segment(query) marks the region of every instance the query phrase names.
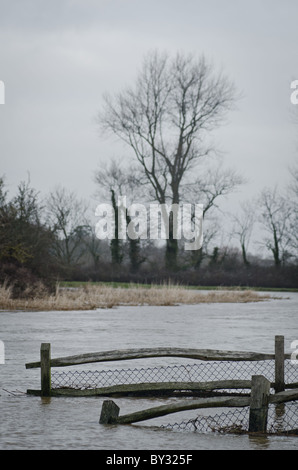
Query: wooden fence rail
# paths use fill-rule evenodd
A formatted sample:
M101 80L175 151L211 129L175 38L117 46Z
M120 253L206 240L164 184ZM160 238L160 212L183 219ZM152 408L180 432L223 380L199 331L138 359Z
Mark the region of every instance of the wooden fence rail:
M284 349L284 338L281 336L275 336L275 353L273 354L255 352L239 351L226 351L206 349L159 348L128 349L97 352L51 359L51 347L50 343L42 343L40 350L40 361L25 364L26 369L41 368L41 386L40 395L45 396L69 394L79 396L94 395L95 391L85 390L57 390L53 391L51 388L51 368L56 367L71 366L89 363L139 359L158 357L173 357L188 358L205 361L256 361L275 360L275 380L273 384L276 393L285 390L284 367L284 363L285 359L290 359L290 354L285 354ZM96 389L96 394L113 393L125 393L125 389L129 392L133 391L131 387L134 386L138 392L143 384L132 384L129 389L129 385L124 385L121 391L120 386L108 387L100 389ZM182 381L179 386L176 382L165 384L153 384L153 388L166 389L170 390L175 384L175 389L185 389L185 385ZM204 390L202 383L198 386L198 384L194 383L187 388L194 389L199 388ZM238 383L228 385L227 382L225 388L241 388ZM27 390L30 393L38 394L38 391ZM217 387L220 388L220 382Z
M124 360L140 359L158 357L173 357L188 358L206 361L254 361L271 360L275 359L275 354L270 354L254 352L240 351L229 351L202 349L161 348L144 348L142 349L136 349L116 350L83 354L53 359L50 360L51 367L60 367L77 365L98 362L108 362ZM26 363L26 369L41 368L41 362ZM283 356L290 359L290 354Z
M42 343L40 350L40 361L25 364L27 369L41 368L41 390L26 390L30 394L45 396L87 396L91 395L106 396L117 396L131 393L158 392L166 393L175 391L208 391L234 389L250 389L250 396L235 397L227 396L202 398L178 402L151 408L124 415L119 415L120 409L113 400L104 400L101 411L99 422L103 424L128 424L155 418L169 414L192 409L222 407L249 407L249 432L266 432L267 423L268 405L272 403L277 404L298 399L298 383L285 384L285 359L290 359L292 355L284 353L284 336L275 336L275 354L240 351L226 351L203 349L157 348L130 349L99 352L51 359L51 343ZM52 390L51 385L51 368L56 367L70 366L89 363L151 358L154 357L172 357L189 358L204 361L259 361L274 360L275 378L273 384L261 375L253 375L250 380L223 380L204 382L170 382L123 384L100 388L80 390L61 388ZM275 394L270 396L270 388L274 388ZM294 390L285 390L285 388L294 388Z
M63 388L51 390L51 396L66 396L81 397L96 396L115 397L131 395L132 396L155 395L171 395L180 391L188 394L192 394L217 390L250 389L251 387L251 380L218 380L220 381L198 382L159 382L123 384L108 386L99 388L85 389ZM40 391L36 390L27 390L27 393L33 395L40 395Z

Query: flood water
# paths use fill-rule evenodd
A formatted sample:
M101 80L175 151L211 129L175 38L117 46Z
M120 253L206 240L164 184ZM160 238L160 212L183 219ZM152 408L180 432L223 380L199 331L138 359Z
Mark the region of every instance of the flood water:
M282 298L258 303L240 304L205 304L169 307L122 307L81 312L0 312L0 339L5 344L5 363L0 365L0 449L59 449L116 450L127 449L194 450L198 449L221 450L290 450L298 448L298 437L273 436L265 437L250 437L246 435L225 435L210 433L184 432L162 429L160 425L183 420L183 416L170 415L143 423L123 426L104 426L98 423L103 399L98 397L86 398L42 398L26 395L27 388L40 388L39 369L25 369L25 363L39 360L40 343L45 342L51 343L52 358L83 353L114 349L160 347L200 348L267 352L274 353L274 335L284 335L286 352L292 352L291 343L298 339L298 293L271 293ZM147 367L168 364L180 364L181 360L177 358L156 358L152 359L90 365L83 367L101 369ZM122 414L165 403L174 398L127 398L114 398ZM186 415L196 417L201 410L194 410Z

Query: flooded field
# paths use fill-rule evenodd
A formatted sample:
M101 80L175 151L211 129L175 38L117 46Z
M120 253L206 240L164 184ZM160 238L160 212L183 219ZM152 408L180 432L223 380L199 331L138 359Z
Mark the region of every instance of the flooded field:
M207 449L212 450L273 449L290 450L298 447L297 438L276 436L262 437L250 437L246 435L225 435L210 433L178 432L161 428L161 424L174 423L188 417L194 417L204 412L196 410L178 415L171 415L135 425L106 427L98 423L103 398L42 398L25 395L28 388L40 388L39 369L25 370L25 363L39 360L40 343L51 342L53 357L114 349L160 347L200 348L267 352L274 353L274 335L284 335L286 352L292 352L291 343L298 339L298 293L273 293L281 299L267 300L263 302L242 304L204 304L167 307L120 307L90 311L57 312L0 312L0 340L5 344L5 363L0 365L0 449L89 449L100 450L143 449L186 450ZM104 369L142 367L181 364L182 360L175 358L158 358L117 363L86 365L85 369ZM165 399L156 398L115 398L122 414L165 403ZM184 359L185 363L192 361Z

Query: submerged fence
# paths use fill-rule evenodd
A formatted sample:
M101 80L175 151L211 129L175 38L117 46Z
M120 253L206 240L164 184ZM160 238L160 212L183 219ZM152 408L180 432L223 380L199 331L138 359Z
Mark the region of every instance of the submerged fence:
M179 422L170 423L161 425L162 428L176 432L219 433L224 434L230 433L237 434L243 434L249 432L249 421L250 409L247 405L247 407L231 409L227 411L223 411L212 416L200 416ZM294 401L280 404L269 404L268 409L266 433L270 434L287 434L298 435L298 404Z
M266 398L265 409L266 421L271 429L275 429L275 420L271 418L276 412L276 406L283 406L283 420L288 402L298 399L298 367L284 351L284 337L275 336L275 350L273 354L250 352L207 350L170 348L138 349L94 353L51 359L51 346L48 342L41 345L39 362L25 364L27 368L41 368L41 390L27 390L28 394L47 396L99 396L106 397L129 396L190 396L195 399L179 402L177 410L166 404L165 409L147 410L147 415L141 414L141 419L152 419L156 413L163 415L186 409L226 406L233 409L228 418L220 418L217 425L213 417L197 417L191 420L164 426L168 429L179 430L202 430L206 429L217 430L251 430L250 417L253 412L251 405L253 395L252 390L253 382L259 377L265 380ZM57 372L56 368L99 362L120 361L154 357L192 358L193 363L163 366L92 371L72 370ZM118 417L120 411L115 403L110 400L105 400L101 416L101 423L113 422L117 423L134 422L135 416ZM287 425L281 428L295 430L298 426L297 407L295 402L292 416ZM273 405L275 412L270 411Z
M75 391L76 395L102 395L106 394L111 395L123 392L131 395L135 392L132 387L124 387L124 385L136 384L135 394L158 394L157 388L150 390L136 386L139 384L150 384L157 383L161 384L172 383L187 383L192 385L190 390L180 389L172 390L161 385L159 393L179 395L196 395L209 389L220 392L220 389L225 388L224 384L231 380L238 380L238 388L233 385L233 393L249 393L251 375L264 375L275 386L275 359L263 361L203 361L199 360L194 363L162 366L118 369L98 370L68 370L64 372L52 371L51 380L52 393L58 393L63 391L70 394ZM298 368L289 359L285 359L284 374L285 387L292 386L296 376L298 387ZM201 384L202 389L194 389L197 383ZM204 386L204 382L213 382L208 387Z

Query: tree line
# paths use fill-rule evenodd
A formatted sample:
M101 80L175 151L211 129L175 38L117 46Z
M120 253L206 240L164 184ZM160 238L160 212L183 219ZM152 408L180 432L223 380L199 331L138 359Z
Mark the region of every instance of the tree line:
M296 287L298 259L298 165L290 170L290 182L286 188L265 188L256 199L242 203L237 214L224 214L224 228L229 223L229 231L223 241L220 235L223 227L221 203L224 197L239 189L246 179L234 169L226 168L213 143L212 132L224 123L227 114L232 111L239 94L233 82L221 72L217 72L203 56L177 54L173 57L155 51L146 55L135 83L113 96L104 95L104 104L98 116L98 125L101 131L110 133L124 142L129 152L129 164L125 158L114 159L93 172L99 200L111 203L115 213L115 237L111 240L98 240L95 229L94 210L74 193L59 186L42 199L28 181L20 183L15 196L9 200L3 176L0 181L0 281L13 283L15 295L34 295L34 287L41 281L50 290L57 279L78 280L106 280L154 282L170 278L183 283L210 285L257 285L281 287ZM168 204L197 203L203 204L203 226L204 240L202 249L186 252L182 249L181 242L174 237L173 213L169 212L169 236L162 245L151 240L133 239L121 240L118 235L117 218L118 211L117 200L119 196L126 196L129 202ZM257 230L257 244L267 252L266 258L251 254L251 242ZM132 221L126 213L126 223Z
M96 235L96 221L88 204L74 193L64 188L57 188L42 198L29 182L20 182L15 197L8 199L4 178L0 178L0 282L12 284L15 295L34 296L41 281L45 289L52 290L57 280L159 282L171 279L177 282L196 285L236 285L270 287L296 287L298 276L298 241L297 237L298 215L298 169L292 171L292 180L283 195L275 188L263 190L257 199L241 205L238 214L225 214L225 224L229 220L230 231L223 242L221 238L221 220L216 220L216 212L221 215L220 206L213 208L213 218L203 221L204 243L200 250L186 252L179 239L175 269L170 269L167 263L166 242L159 244L152 240L131 239L123 240L116 237L112 240L99 240ZM123 169L113 161L104 171L107 183L100 185L101 193L106 186L106 197L117 210L116 197L128 183ZM257 255L251 246L254 230L258 230L257 244L265 249L265 256ZM99 177L98 170L95 174L95 182ZM127 178L132 175L128 171Z

